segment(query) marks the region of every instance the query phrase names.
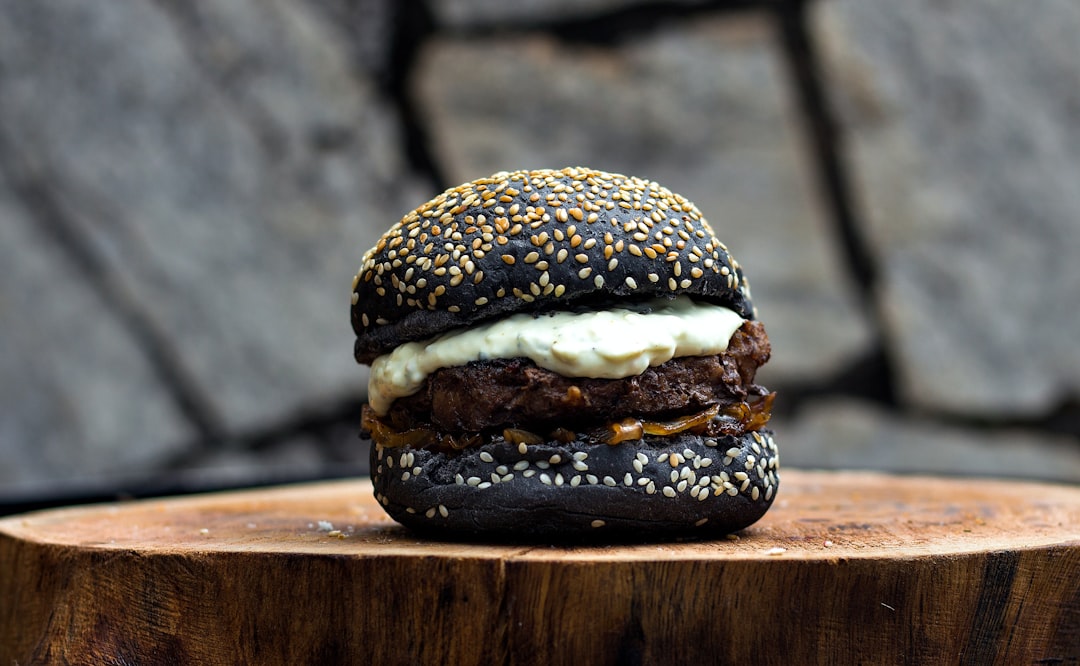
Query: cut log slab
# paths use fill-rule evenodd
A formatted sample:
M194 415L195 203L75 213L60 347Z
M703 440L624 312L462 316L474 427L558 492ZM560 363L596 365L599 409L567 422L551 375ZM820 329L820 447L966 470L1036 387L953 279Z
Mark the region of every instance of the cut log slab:
M565 547L446 543L421 539L390 521L373 499L367 481L334 482L39 512L0 520L0 664L392 663L1077 663L1080 659L1080 488L1032 483L787 470L776 505L759 523L731 538L718 541Z

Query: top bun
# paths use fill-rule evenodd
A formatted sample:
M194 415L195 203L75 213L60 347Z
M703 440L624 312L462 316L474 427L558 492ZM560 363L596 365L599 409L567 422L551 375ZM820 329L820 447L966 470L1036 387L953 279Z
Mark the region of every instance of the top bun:
M502 172L450 189L403 217L366 253L353 283L351 321L357 336L355 358L364 364L406 342L421 340L452 329L523 311L567 309L685 294L728 307L747 319L755 318L749 286L741 268L693 203L655 182L580 167L555 170Z

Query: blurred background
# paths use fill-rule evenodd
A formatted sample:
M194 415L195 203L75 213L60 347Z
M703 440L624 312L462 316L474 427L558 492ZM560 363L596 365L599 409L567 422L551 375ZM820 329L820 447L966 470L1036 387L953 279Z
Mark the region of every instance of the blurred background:
M760 381L780 392L775 420L785 466L874 469L1080 481L1080 6L1072 1L737 0L725 1L563 0L113 0L107 3L51 0L5 4L0 11L0 432L0 513L69 502L354 475L366 471L366 446L357 436L367 374L353 361L348 292L361 255L390 224L448 186L507 169L584 165L654 179L695 201L747 271L775 352Z

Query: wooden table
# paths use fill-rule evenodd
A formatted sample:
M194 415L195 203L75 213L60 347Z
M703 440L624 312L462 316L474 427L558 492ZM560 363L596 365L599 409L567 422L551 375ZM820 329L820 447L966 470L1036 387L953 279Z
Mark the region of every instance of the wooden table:
M0 663L143 664L206 663L423 663L456 664L731 663L1019 663L1074 664L1080 662L1080 488L1029 483L785 470L777 503L762 521L733 538L706 542L574 547L442 543L422 540L392 523L373 500L367 481L334 482L47 511L0 520Z

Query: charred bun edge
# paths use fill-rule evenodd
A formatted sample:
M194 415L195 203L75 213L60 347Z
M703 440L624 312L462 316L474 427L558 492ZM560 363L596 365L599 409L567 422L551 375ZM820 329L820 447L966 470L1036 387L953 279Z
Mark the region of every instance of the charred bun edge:
M375 497L394 520L418 532L438 538L532 541L646 540L717 537L745 528L763 516L773 501L778 485L778 455L772 431L763 430L735 436L705 437L686 433L667 437L653 437L611 445L578 441L567 444L552 442L525 446L500 439L488 444L453 453L406 447L371 447L371 466Z
M504 172L452 188L412 212L388 230L366 256L354 282L351 320L357 339L355 353L364 364L404 342L420 340L451 329L515 313L560 308L585 300L640 300L685 294L729 307L747 320L755 317L748 284L742 270L693 203L652 181L587 169Z

